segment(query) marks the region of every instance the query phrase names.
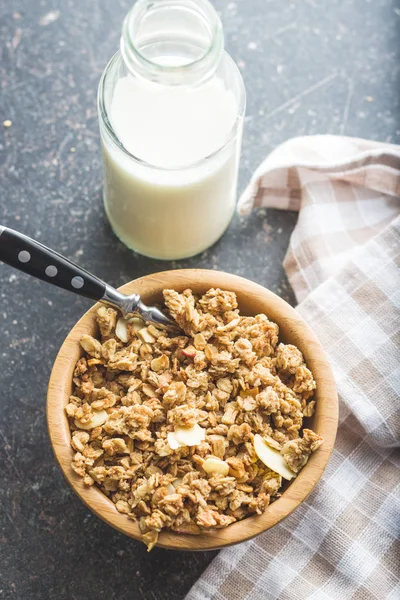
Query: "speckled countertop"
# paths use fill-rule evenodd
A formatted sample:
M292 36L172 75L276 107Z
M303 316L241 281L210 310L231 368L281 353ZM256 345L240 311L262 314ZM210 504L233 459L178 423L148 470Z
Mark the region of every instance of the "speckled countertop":
M121 22L131 3L127 0L0 0L0 223L21 230L72 258L115 285L154 271L180 267L216 268L247 276L294 302L281 265L296 215L274 211L262 212L247 219L235 218L226 235L213 248L190 260L168 263L135 256L115 239L104 217L101 199L101 169L96 108L96 89L103 67L117 48ZM92 515L71 491L56 464L48 440L45 418L46 387L52 363L66 334L90 303L0 265L0 399L0 598L23 600L133 600L180 600L216 553L171 553L156 548L149 556L142 545L120 534ZM400 140L399 90L400 66L400 4L398 0L214 0L224 22L227 47L242 70L249 95L240 178L241 190L259 161L279 143L293 136L318 133L342 134L396 142Z

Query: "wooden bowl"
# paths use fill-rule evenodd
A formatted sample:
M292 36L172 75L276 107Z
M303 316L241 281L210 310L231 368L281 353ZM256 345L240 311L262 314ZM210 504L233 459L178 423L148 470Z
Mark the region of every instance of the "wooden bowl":
M324 443L311 457L296 479L289 485L280 498L271 504L263 515L249 517L223 529L195 536L162 531L157 545L165 548L183 550L211 550L245 541L268 529L282 520L306 499L320 478L328 462L335 440L338 417L338 402L335 381L327 358L316 336L298 313L282 299L258 284L237 276L217 271L189 269L163 272L143 277L126 284L119 289L126 293L139 293L146 303L162 302L162 289L172 288L178 291L190 288L196 293L203 293L213 286L236 292L241 313L247 315L264 313L280 327L280 341L293 344L301 350L308 366L311 370L317 383L315 415L306 424L324 438ZM49 384L47 400L47 416L50 438L58 462L67 480L81 499L95 514L120 531L138 540L140 536L138 524L116 510L115 505L96 487L85 487L80 476L74 473L70 465L73 452L70 445L70 432L64 408L72 391L72 378L75 364L82 353L79 343L82 334L86 333L94 335L96 330L95 313L99 305L95 304L75 325L64 342L55 361Z

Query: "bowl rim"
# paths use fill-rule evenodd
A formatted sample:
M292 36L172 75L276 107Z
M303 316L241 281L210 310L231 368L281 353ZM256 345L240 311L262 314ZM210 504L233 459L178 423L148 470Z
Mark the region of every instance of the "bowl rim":
M317 337L297 311L284 300L263 286L237 275L206 269L181 269L160 272L144 276L129 282L118 288L122 293L140 293L145 301L147 293L159 295L162 289L173 288L179 291L196 286L205 290L214 287L235 291L239 297L239 305L245 301L268 304L269 309L266 313L277 312L283 317L278 322L279 327L289 329L292 335L298 338L294 345L306 344L301 349L318 383L318 401L316 407L320 414L320 426L317 432L324 436L324 443L311 457L306 465L277 500L270 505L262 515L248 517L225 528L196 535L190 535L168 531L161 531L157 547L180 550L213 550L248 540L277 524L292 513L311 493L327 465L334 445L338 422L338 399L334 377L327 357ZM82 334L95 329L94 315L101 303L96 303L78 320L65 339L56 357L49 380L46 411L49 436L56 459L67 481L86 506L104 521L119 531L139 541L141 536L137 523L116 510L114 503L104 495L99 488L85 486L81 477L74 473L70 465L73 451L70 445L70 431L64 407L71 392L72 375L76 361L80 354L79 341ZM271 320L278 321L271 316Z

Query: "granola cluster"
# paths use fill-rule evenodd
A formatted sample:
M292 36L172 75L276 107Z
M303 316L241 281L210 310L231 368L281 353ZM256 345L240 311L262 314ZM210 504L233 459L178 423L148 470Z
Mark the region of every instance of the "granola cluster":
M171 290L164 290L165 305L183 332L179 335L168 334L152 325L146 326L137 319L126 321L118 318L115 310L102 306L97 313L99 340L85 334L80 341L85 355L77 361L74 376L74 392L65 410L70 424L73 455L72 467L87 486L96 485L114 502L118 511L139 522L142 538L150 550L156 543L160 531L166 528L177 532L196 534L212 529L221 528L255 513L260 514L280 495L282 476L267 465L256 451L254 441L258 437L285 466L286 470L294 477L322 442L320 436L307 429L302 430L303 418L313 415L315 382L298 348L278 342L278 326L262 314L252 317L240 315L235 293L211 288L199 299L189 289L181 293Z

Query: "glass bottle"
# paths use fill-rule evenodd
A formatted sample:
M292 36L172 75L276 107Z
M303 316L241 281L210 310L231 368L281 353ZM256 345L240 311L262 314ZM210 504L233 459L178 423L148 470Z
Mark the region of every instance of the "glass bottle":
M109 62L99 84L98 103L104 170L104 201L106 213L116 235L130 248L146 256L164 259L180 259L197 254L213 244L227 228L235 208L238 170L245 105L245 89L239 70L224 49L222 24L216 12L208 0L138 0L126 17L123 25L120 49Z

